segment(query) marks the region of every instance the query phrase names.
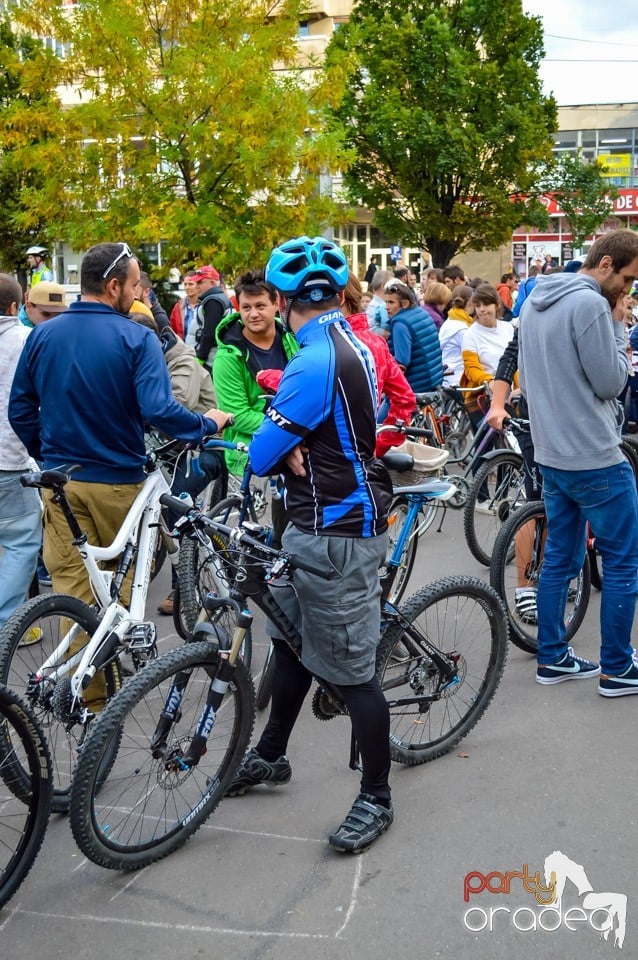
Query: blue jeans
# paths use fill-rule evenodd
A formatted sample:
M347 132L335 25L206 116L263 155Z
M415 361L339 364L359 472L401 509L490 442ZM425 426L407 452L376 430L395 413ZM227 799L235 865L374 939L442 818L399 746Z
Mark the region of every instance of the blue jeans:
M544 498L548 522L548 533L538 591L538 663L543 666L557 662L566 651L564 616L569 581L578 575L584 561L586 548L586 521L590 522L602 560L603 582L601 602L601 668L603 673L616 676L628 668L632 661L631 634L635 608L638 572L638 501L633 471L627 461L617 465L596 470L568 471L542 466Z
M22 487L18 480L25 471L0 471L0 545L2 552L0 559L0 627L2 627L14 610L25 601L35 572L37 559L42 540L41 502L37 490Z

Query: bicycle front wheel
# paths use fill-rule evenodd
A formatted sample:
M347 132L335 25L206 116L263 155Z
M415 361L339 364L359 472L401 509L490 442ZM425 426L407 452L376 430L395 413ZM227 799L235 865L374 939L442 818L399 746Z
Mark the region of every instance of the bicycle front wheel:
M536 654L538 648L537 589L542 568L547 531L547 520L544 503L536 500L517 508L503 526L496 540L490 570L490 582L505 604L508 620L510 641L526 652ZM569 585L565 613L566 640L570 640L583 622L591 592L590 562L586 556L582 569Z
M25 702L3 686L0 690L0 908L8 901L28 874L42 845L49 817L52 785L50 754L42 731ZM29 789L24 794L25 781ZM16 784L16 770L19 778Z
M0 632L0 681L26 699L47 736L53 763L53 791L52 810L64 813L68 808L71 779L87 726L71 714L70 676L64 674L58 678L57 673L71 653L55 654L64 640L70 641L71 652L76 655L84 648L97 628L99 620L95 611L79 599L63 594L37 596L17 609ZM105 703L121 687L121 676L118 665L114 662L97 675L85 692L90 710L94 713L101 711Z
M218 660L216 649L208 642L194 642L173 650L147 665L109 704L89 734L72 786L70 813L71 830L80 849L93 862L112 869L135 871L177 850L201 826L221 801L248 747L255 716L254 686L246 668L239 660L198 764L190 767L184 759L199 727L211 683L216 675ZM182 683L186 684L177 716L170 724L160 750L157 746L157 731L163 714ZM114 740L120 745L105 776L105 759Z
M515 505L525 498L523 461L519 454L509 451L503 451L484 463L477 472L464 509L464 530L467 543L471 553L482 565L489 566L496 538L501 527Z
M415 765L432 760L450 751L476 724L487 708L501 680L507 655L507 632L505 611L497 594L484 581L469 577L450 577L433 582L413 595L399 610L409 625L390 622L377 652L377 675L390 709L390 748L392 759L407 765ZM432 656L432 647L443 656L447 664L454 664L454 672L446 678Z

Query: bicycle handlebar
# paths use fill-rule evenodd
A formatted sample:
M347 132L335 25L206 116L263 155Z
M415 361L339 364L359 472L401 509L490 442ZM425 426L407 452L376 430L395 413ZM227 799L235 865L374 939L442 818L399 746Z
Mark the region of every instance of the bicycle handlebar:
M245 545L273 560L279 559L289 562L292 566L315 575L324 580L330 580L335 579L340 575L335 572L327 574L321 569L309 563L298 555L289 554L284 551L276 550L257 540L241 528L231 527L211 519L184 501L164 493L160 498L160 503L183 517L189 517L192 522L212 529L223 534L237 543Z
M516 417L507 416L503 418L502 425L503 428L507 428L512 427L515 431L518 430L522 432L530 432L530 420Z
M384 425L377 428L377 436L386 432L397 432L401 434L420 437L431 438L432 436L432 430L425 428L413 427L401 421L397 421L394 425Z

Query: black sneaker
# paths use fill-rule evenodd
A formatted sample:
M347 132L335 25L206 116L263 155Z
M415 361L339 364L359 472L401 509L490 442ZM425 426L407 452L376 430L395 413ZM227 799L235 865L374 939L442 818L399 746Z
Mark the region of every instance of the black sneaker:
M536 682L543 684L555 684L569 680L591 678L599 676L601 671L599 664L575 656L573 648L569 647L567 651L560 660L550 665L537 667Z
M273 762L266 761L257 753L256 749L252 747L245 756L232 782L225 795L231 797L243 795L246 791L257 785L264 783L271 786L277 786L286 784L291 780L292 772L290 764L286 756L282 756Z
M599 694L605 697L615 697L638 694L638 665L633 658L632 663L622 674L615 676L601 675L598 690Z
M348 814L342 823L328 838L330 844L337 850L343 852L361 852L369 846L383 833L389 828L393 821L394 815L393 807L386 808L378 803L375 796L362 793L355 800Z

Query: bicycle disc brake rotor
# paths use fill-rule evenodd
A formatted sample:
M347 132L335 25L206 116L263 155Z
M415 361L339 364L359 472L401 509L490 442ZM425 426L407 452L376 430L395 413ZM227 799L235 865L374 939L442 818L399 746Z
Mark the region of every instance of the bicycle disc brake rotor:
M176 740L167 750L165 759L158 764L157 781L160 787L166 790L172 790L178 785L182 784L191 776L193 768L185 763L183 759L187 753L191 742L191 737L185 736Z

